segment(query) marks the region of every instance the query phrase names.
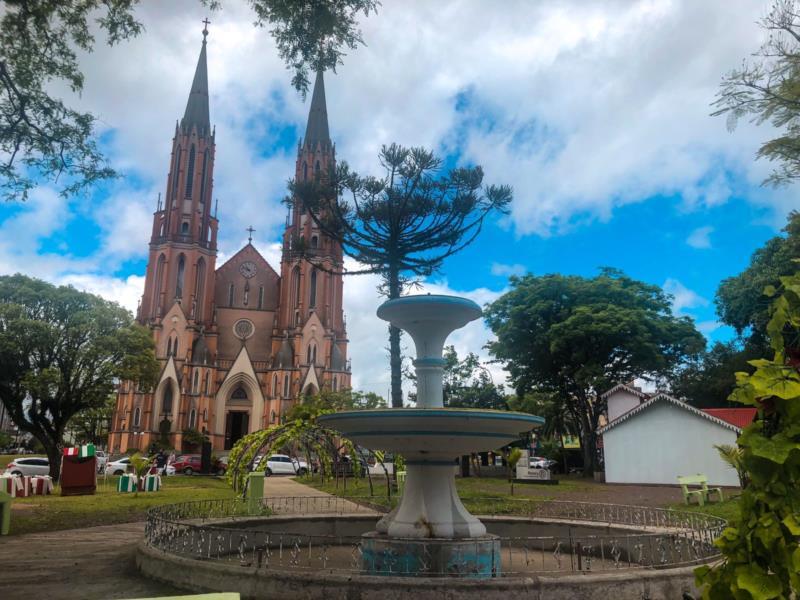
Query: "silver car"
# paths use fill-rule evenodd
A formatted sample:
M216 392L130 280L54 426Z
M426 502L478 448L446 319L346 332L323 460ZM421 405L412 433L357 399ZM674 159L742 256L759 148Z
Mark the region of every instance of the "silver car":
M13 460L6 467L4 474L28 476L49 475L50 471L49 462L48 458L44 457L20 457Z

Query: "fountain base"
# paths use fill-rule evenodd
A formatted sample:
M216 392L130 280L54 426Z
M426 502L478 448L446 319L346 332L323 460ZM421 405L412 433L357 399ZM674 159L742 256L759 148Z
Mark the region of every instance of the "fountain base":
M434 576L468 578L472 577L481 579L499 577L501 573L500 541L498 536L488 535L466 539L451 539L435 538L419 539L407 538L403 539L393 538L378 532L368 532L361 537L361 557L362 573L368 575L429 577Z

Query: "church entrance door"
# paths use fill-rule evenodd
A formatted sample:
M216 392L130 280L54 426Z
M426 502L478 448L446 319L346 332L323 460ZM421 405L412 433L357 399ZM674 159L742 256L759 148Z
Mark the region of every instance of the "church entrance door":
M248 433L249 413L240 411L231 411L226 414L225 441L224 450L230 450L238 440Z

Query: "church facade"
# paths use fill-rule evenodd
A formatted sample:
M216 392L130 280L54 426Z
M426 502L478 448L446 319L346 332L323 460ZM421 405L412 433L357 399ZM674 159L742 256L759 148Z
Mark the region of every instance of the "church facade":
M342 247L319 231L297 202L289 210L282 239L282 259L275 270L250 242L217 269L216 262L219 223L212 202L215 135L210 123L205 29L202 45L185 113L175 129L164 203L154 212L144 291L137 313L137 321L151 329L162 373L154 390L141 390L132 382L120 382L109 437L109 450L147 449L154 441L165 438L178 450L188 450L182 436L189 430L205 433L217 451L229 449L244 434L280 423L289 408L301 398L325 389L336 391L350 388L346 330L342 304ZM317 74L305 136L298 146L295 178L323 177L335 163L335 150L329 135L323 75ZM294 246L314 255L316 267L292 250Z

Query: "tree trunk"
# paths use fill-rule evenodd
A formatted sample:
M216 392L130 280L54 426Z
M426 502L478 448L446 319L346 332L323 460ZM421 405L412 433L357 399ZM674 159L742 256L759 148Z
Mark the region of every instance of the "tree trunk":
M53 481L53 483L57 483L60 479L60 472L62 448L56 443L51 440L48 440L38 439L43 445L49 461L49 474Z
M401 332L399 328L389 325L390 354L391 390L391 404L392 408L403 408L403 402L401 370L402 366L400 342ZM399 298L401 294L401 286L399 272L397 269L390 266L388 277L388 295L390 300Z

